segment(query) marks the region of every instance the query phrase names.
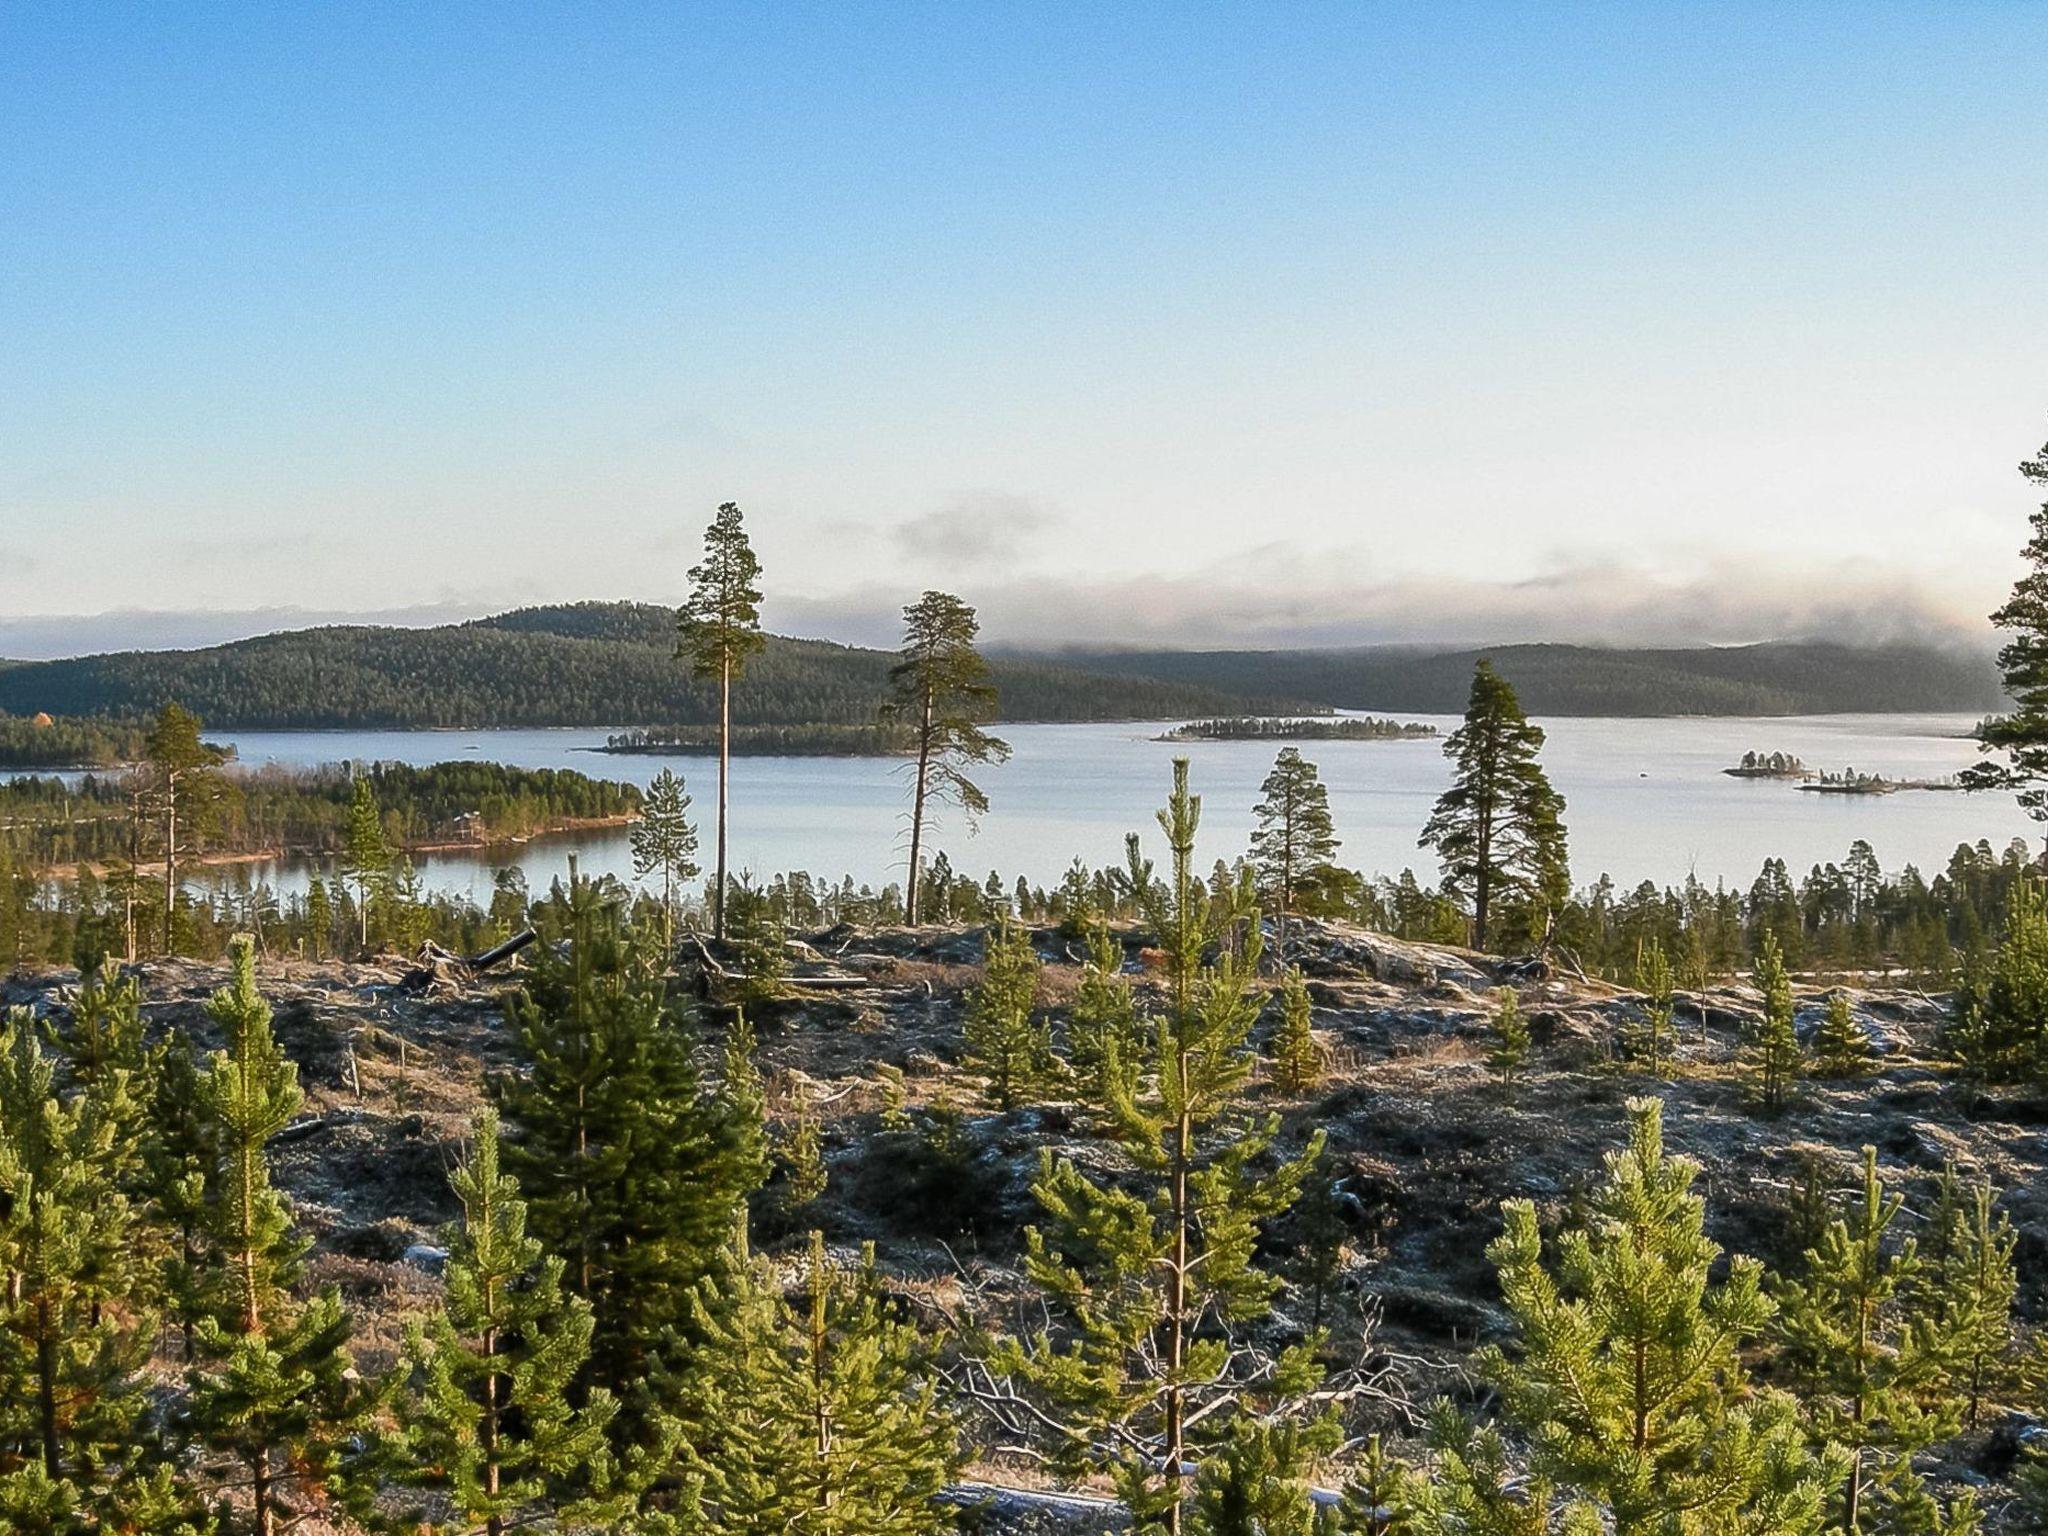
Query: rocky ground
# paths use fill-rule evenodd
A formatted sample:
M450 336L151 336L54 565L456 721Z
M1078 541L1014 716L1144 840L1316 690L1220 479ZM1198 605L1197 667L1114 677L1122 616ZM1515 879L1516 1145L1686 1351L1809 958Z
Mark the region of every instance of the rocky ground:
M1753 1114L1734 1064L1736 1034L1757 1000L1739 984L1681 998L1674 1080L1655 1083L1616 1065L1616 1030L1640 1012L1638 996L1579 978L1525 981L1521 997L1536 1039L1530 1070L1511 1104L1491 1080L1485 1061L1495 970L1467 952L1403 944L1341 925L1312 925L1297 941L1329 1070L1322 1088L1301 1101L1258 1090L1297 1141L1321 1127L1340 1170L1347 1264L1331 1309L1338 1355L1375 1389L1359 1400L1374 1428L1406 1429L1405 1404L1463 1384L1463 1361L1504 1321L1485 1252L1504 1197L1531 1196L1550 1220L1568 1215L1622 1135L1625 1099L1646 1092L1664 1099L1668 1142L1702 1162L1712 1233L1728 1249L1786 1263L1788 1199L1814 1158L1849 1183L1865 1143L1920 1213L1946 1159L1993 1178L2020 1237L2022 1318L2048 1322L2048 1105L2015 1091L1972 1101L1949 1081L1933 1047L1943 1007L1911 988L1850 986L1849 999L1882 1055L1872 1074L1846 1083L1805 1083L1797 1107L1773 1119ZM817 1224L837 1248L872 1241L902 1295L935 1319L1004 1322L1018 1305L1018 1234L1032 1214L1027 1182L1045 1146L1095 1156L1069 1106L988 1114L958 1068L964 991L978 976L982 939L978 929L828 931L794 945L790 996L757 1021L776 1114L807 1100L823 1123L831 1181L822 1201L791 1215L766 1191L758 1227L770 1252ZM279 1138L277 1171L315 1242L311 1278L338 1284L358 1316L364 1366L386 1361L407 1316L436 1299L439 1226L455 1214L445 1179L487 1070L511 1064L501 998L518 973L408 991L402 966L270 962L260 976L307 1092L302 1117ZM152 1027L212 1036L202 1005L224 970L182 960L142 968ZM1950 1482L1980 1484L1996 1506L2023 1419L2001 1413L1940 1472ZM1078 985L1080 946L1041 930L1041 1003L1059 1010ZM48 1010L74 977L56 971L0 981L0 1003ZM990 1521L1006 1530L1080 1531L1114 1524L1105 1513L1078 1508ZM1014 1487L1034 1485L1025 1466L995 1457L972 1474ZM898 1069L913 1128L892 1130L884 1067ZM698 1012L707 1066L714 1058L724 1009L713 999ZM1800 987L1800 1028L1810 1032L1831 989ZM716 997L717 982L696 971L684 982ZM1298 1303L1279 1327L1305 1326Z

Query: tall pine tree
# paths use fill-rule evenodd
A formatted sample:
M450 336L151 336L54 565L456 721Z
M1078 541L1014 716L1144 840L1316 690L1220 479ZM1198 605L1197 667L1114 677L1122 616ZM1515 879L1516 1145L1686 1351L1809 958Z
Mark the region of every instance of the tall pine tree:
M1418 842L1436 850L1444 866L1443 890L1472 903L1474 947L1484 949L1493 933L1497 905L1503 896L1519 896L1553 913L1570 887L1561 796L1553 789L1537 758L1545 733L1528 721L1511 686L1483 659L1477 665L1463 725L1445 742L1445 752L1454 765L1453 783L1438 800Z
M1283 948L1288 918L1294 911L1301 886L1331 864L1339 845L1329 807L1327 791L1314 764L1303 758L1297 747L1283 747L1261 788L1263 797L1255 809L1257 824L1251 840L1251 861L1261 887L1273 904Z
M689 659L697 676L716 680L719 689L720 739L716 847L713 899L714 936L722 941L726 934L727 863L732 683L743 671L747 661L766 645L759 621L761 567L744 530L742 512L736 503L722 503L705 533L703 561L689 571L692 591L678 612L678 654Z
M909 723L913 737L909 852L905 892L905 922L915 926L920 917L923 849L929 805L936 800L958 804L970 825L988 808L987 796L966 773L971 766L1008 759L1010 746L981 727L995 711L996 693L986 663L974 645L980 629L974 609L952 594L929 590L903 611L905 631L898 659L890 674L892 697L884 711Z
M1776 935L1766 931L1754 966L1753 981L1762 1002L1758 1017L1745 1025L1744 1049L1752 1094L1761 1109L1774 1113L1784 1108L1793 1094L1803 1057L1796 1032L1793 990Z

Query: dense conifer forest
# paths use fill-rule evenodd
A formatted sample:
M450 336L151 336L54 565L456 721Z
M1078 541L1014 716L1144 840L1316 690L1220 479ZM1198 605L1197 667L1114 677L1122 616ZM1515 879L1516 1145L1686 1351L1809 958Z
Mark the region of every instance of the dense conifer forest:
M198 651L118 654L20 665L0 671L0 714L140 718L174 699L217 728L709 726L717 724L716 688L677 665L674 610L637 604L585 604L522 610L472 623L427 629L344 627L281 633ZM888 691L889 652L771 636L749 664L740 722L752 726L871 725ZM1005 719L1144 719L1260 711L1292 702L1205 685L1076 670L1045 662L1017 660L995 665Z
M1945 712L1999 708L1999 678L1987 654L1928 645L1859 646L1803 641L1712 648L1638 649L1552 644L1510 644L1480 650L1383 647L1342 650L1207 651L1071 650L1041 653L1044 659L1091 671L1138 675L1231 691L1291 695L1338 708L1434 713L1456 713L1475 662L1484 655L1514 682L1527 710L1541 716L1779 715L1845 712Z

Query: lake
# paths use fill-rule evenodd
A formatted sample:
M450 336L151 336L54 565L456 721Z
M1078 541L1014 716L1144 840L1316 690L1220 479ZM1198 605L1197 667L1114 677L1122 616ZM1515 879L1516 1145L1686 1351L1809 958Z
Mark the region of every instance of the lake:
M1548 720L1544 764L1564 797L1575 879L1675 883L1689 873L1746 887L1768 856L1784 857L1796 880L1814 863L1841 859L1854 839L1868 839L1888 872L1913 862L1931 876L1961 842L2035 836L2035 827L2007 795L1908 791L1870 798L1807 794L1782 781L1737 780L1721 773L1748 749L1789 752L1813 767L1918 779L1949 776L1975 761L1971 715ZM1159 743L1160 724L1008 724L1013 759L978 775L993 804L976 835L947 807L935 842L961 871L1052 884L1076 854L1093 866L1121 860L1124 833L1141 830L1154 857L1161 853L1153 813L1166 796L1173 756L1187 755L1204 805L1201 863L1245 850L1261 783L1279 747L1273 743ZM899 762L874 758L737 758L734 765L732 867L761 874L798 868L878 886L902 874L905 787ZM473 757L645 782L666 765L685 777L695 799L708 864L716 759L613 756L578 749L604 741L602 729L451 732L226 732L245 764L309 765L346 759L428 763ZM1388 876L1408 867L1433 880L1435 863L1414 841L1449 771L1438 740L1301 743L1327 783L1345 864ZM500 850L423 857L420 868L430 887L487 899L494 868L516 863L539 890L577 853L586 872L632 876L626 831L618 829ZM303 886L304 869L257 865L215 879L266 879L285 890ZM1457 719L1420 716L1448 734Z

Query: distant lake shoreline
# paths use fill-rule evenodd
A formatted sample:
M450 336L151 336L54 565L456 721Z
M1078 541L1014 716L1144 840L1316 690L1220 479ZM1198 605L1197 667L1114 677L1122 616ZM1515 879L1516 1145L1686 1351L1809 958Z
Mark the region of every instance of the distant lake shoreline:
M1931 878L1961 842L2037 841L2041 833L2007 794L1801 795L1782 782L1732 779L1721 770L1761 742L1813 763L1929 780L1958 772L1979 758L1974 713L1941 715L1547 718L1544 761L1565 802L1575 882L1680 884L1689 873L1746 890L1766 857L1783 858L1796 882L1814 863L1841 862L1853 840L1868 840L1888 871L1912 862ZM1158 742L1152 739L1169 721L1007 725L1013 759L977 773L992 809L972 837L955 814L942 814L936 843L957 870L1052 885L1075 856L1094 867L1121 862L1124 834L1136 831L1156 853L1155 820L1175 756L1189 755L1204 810L1198 855L1206 863L1245 852L1262 781L1283 741ZM758 878L795 870L877 886L902 878L905 789L899 757L750 756L733 772L732 864ZM209 732L237 748L240 767L313 766L343 759L424 764L470 758L578 771L642 784L666 768L685 777L702 835L709 837L714 754L591 754L603 731L552 728L519 731ZM1298 743L1329 785L1343 863L1374 876L1435 878L1435 862L1415 841L1449 767L1423 737L1394 752L1375 740ZM562 873L572 851L585 871L633 880L628 828L553 836L520 846L422 854L416 862L427 887L488 899L494 870L516 865L537 890ZM218 879L302 889L307 869L271 860L218 872ZM1457 717L1416 716L1448 736Z

